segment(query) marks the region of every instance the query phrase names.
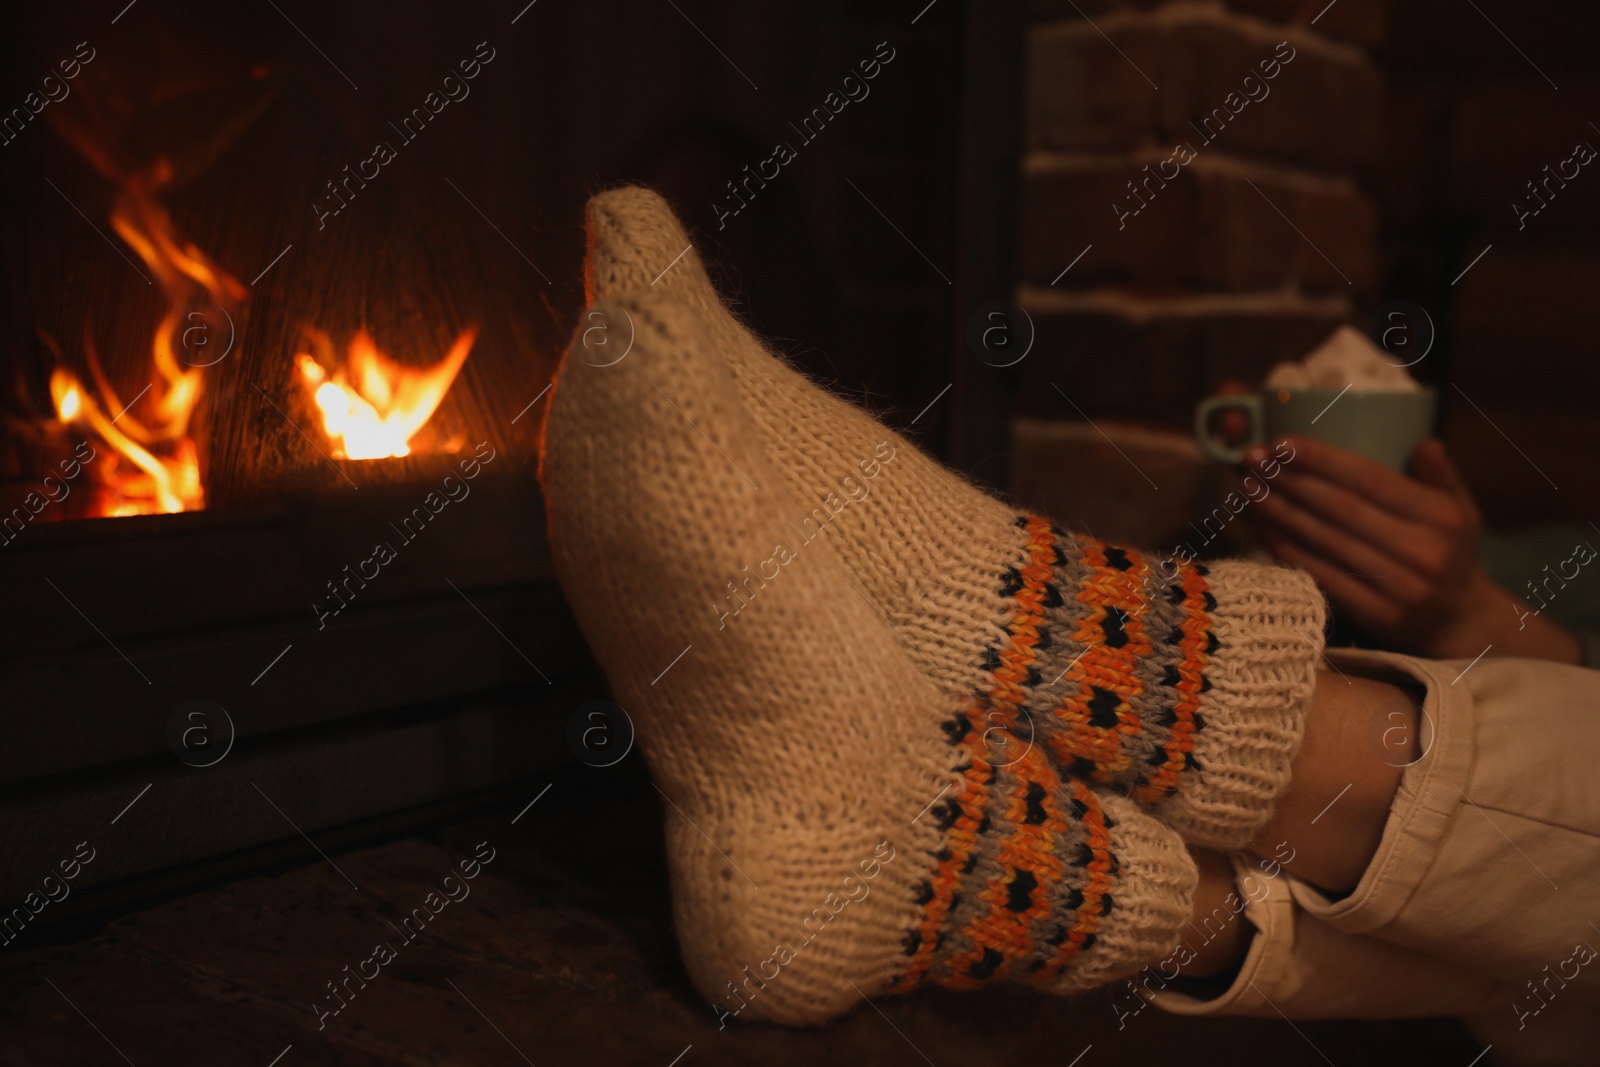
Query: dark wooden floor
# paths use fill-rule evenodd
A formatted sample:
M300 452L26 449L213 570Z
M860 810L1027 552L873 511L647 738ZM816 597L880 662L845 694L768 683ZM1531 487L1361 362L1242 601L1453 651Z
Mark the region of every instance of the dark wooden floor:
M1013 988L965 994L934 990L861 1008L824 1028L793 1030L731 1022L724 1031L685 980L671 932L658 806L643 777L622 768L559 781L512 825L523 803L462 823L323 859L307 844L304 866L215 886L106 921L71 940L33 929L0 953L0 1065L218 1064L293 1067L309 1064L617 1064L668 1065L838 1063L923 1065L1180 1063L1187 1067L1254 1062L1274 1065L1466 1063L1480 1050L1449 1024L1299 1023L1298 1029L1281 1020L1186 1020L1145 1010L1120 1031L1106 999L1094 996L1067 1001ZM447 904L409 945L388 926L416 906L483 840L496 852L461 902ZM371 955L378 941L395 945L399 955L320 1028L311 1004L333 1007L324 986Z

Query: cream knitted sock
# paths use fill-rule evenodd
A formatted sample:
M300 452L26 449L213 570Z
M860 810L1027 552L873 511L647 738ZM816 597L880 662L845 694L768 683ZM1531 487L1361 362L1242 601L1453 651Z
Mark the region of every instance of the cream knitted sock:
M607 323L607 349L586 351L580 332L558 373L545 424L541 466L556 573L618 700L636 722L639 743L663 798L677 931L689 974L722 1017L739 1013L791 1023L818 1022L869 996L930 981L961 986L1009 976L1065 993L1110 981L1169 951L1190 914L1196 870L1178 837L1122 797L1103 797L1059 773L1042 752L1007 735L978 700L956 701L926 680L880 615L851 585L830 541L802 542L787 523L805 509L769 461L697 313L664 294L643 293L595 305L579 329ZM743 581L750 599L735 616L722 605L729 579ZM614 361L619 331L633 334L628 354Z
M637 287L670 293L701 314L707 341L724 357L767 451L809 508L792 524L809 540L825 531L856 583L917 653L917 663L944 692L960 697L984 693L1012 731L1038 741L1073 774L1130 793L1197 845L1242 848L1270 818L1275 800L1287 785L1322 645L1325 608L1310 576L1287 568L1232 561L1212 565L1180 564L1069 533L992 499L854 406L822 390L767 351L729 312L711 285L694 248L665 202L646 189L624 188L597 195L589 202L586 277L591 299ZM732 589L730 612L743 601Z

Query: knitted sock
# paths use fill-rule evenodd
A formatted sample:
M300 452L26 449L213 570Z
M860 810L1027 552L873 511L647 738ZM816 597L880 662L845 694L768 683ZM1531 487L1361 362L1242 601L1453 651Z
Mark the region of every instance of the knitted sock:
M1241 848L1264 826L1288 781L1322 645L1325 606L1309 575L1281 567L1234 561L1202 566L1110 546L1019 514L944 468L865 412L827 393L768 352L724 307L680 224L658 195L627 187L598 195L588 204L587 284L592 298L652 284L700 312L707 341L724 357L768 454L810 508L795 525L808 538L825 531L856 583L917 653L916 662L943 691L961 697L980 692L1004 709L1020 735L1034 738L1073 774L1133 795L1194 844Z
M1196 871L1179 838L1123 797L1103 797L1060 773L1039 748L1013 738L983 701L956 701L929 682L878 612L851 585L830 541L802 542L786 522L805 508L767 459L720 356L705 346L705 326L692 310L662 294L645 293L595 305L583 325L632 323L633 346L621 360L586 355L580 333L558 373L545 424L541 468L556 573L618 700L635 722L639 744L663 797L677 931L689 975L718 1012L796 1023L818 1022L868 996L929 981L959 986L1012 977L1065 993L1113 980L1168 952L1190 915ZM722 602L729 579L740 581L749 600L735 616Z

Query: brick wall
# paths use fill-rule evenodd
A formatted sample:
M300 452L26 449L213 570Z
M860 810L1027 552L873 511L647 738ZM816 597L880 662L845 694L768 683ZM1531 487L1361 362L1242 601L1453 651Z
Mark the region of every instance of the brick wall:
M1053 511L1104 523L1095 533L1160 544L1182 527L1209 476L1187 438L1192 406L1228 378L1256 382L1275 361L1299 356L1372 302L1380 280L1379 224L1370 185L1382 146L1383 78L1369 51L1384 40L1386 0L1275 0L1076 0L1035 0L1029 47L1029 79L1020 212L1018 302L1037 325L1037 346L1020 368L1012 489L1029 504L1048 500Z

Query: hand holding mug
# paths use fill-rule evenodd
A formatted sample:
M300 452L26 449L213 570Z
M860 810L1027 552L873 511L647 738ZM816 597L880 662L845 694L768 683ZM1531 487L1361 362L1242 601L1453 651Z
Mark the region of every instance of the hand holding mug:
M1519 655L1579 662L1582 650L1575 636L1541 618L1518 627L1518 599L1492 581L1478 561L1478 541L1482 526L1479 509L1441 441L1425 439L1411 456L1412 477L1372 459L1313 438L1293 436L1294 460L1279 467L1272 494L1259 501L1256 510L1263 544L1278 558L1309 571L1344 617L1387 646L1438 658L1471 659L1492 645L1496 655ZM1257 471L1272 458L1265 446L1245 448L1245 467Z

